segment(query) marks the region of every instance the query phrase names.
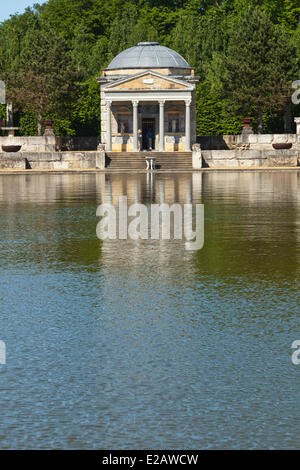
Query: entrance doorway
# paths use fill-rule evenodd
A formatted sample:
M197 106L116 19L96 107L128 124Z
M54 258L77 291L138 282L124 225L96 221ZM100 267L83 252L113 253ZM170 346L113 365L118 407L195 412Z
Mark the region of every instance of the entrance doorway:
M143 118L142 121L142 149L145 150L155 149L155 118ZM151 137L152 134L152 139Z

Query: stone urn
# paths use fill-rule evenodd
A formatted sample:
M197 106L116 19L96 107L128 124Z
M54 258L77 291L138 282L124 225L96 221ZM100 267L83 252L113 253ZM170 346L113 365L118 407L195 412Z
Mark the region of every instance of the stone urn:
M279 150L286 150L291 149L292 145L292 143L273 143L272 145L274 149Z
M11 153L20 151L20 150L22 146L23 145L2 145L2 150L5 152Z
M43 122L45 126L45 130L44 135L54 135L53 124L54 126L54 120L44 120Z
M252 119L250 118L246 118L242 119L244 125L243 128L242 133L245 134L252 134L253 132L251 125L252 121Z

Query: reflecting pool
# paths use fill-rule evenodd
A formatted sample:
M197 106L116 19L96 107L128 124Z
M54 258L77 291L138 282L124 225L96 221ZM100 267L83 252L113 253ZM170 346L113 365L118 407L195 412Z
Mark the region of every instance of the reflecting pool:
M299 448L299 366L291 364L292 342L300 338L299 316L300 240L300 171L250 172L206 172L175 174L84 174L0 175L0 339L6 343L6 365L0 365L0 448L51 449L185 449ZM98 205L106 201L118 206L118 197L128 196L128 203L202 203L205 208L205 242L202 251L187 251L183 240L99 240L96 235Z

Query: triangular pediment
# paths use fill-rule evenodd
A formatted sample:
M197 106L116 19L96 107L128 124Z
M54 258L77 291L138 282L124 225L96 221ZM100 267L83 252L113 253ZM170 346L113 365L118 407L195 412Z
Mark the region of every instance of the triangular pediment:
M137 91L160 90L193 90L193 85L186 82L182 80L175 79L165 75L155 72L151 71L147 71L122 79L104 86L104 88L113 91Z

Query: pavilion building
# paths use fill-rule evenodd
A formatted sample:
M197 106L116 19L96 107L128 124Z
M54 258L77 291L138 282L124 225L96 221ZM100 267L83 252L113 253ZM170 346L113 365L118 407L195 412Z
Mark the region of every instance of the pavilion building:
M194 70L180 54L155 42L143 42L122 52L114 58L107 68L102 71L102 76L97 80L101 85L101 141L105 146L106 151L129 152L136 152L150 149L157 152L190 151L192 144L196 142L196 125L195 90L198 80L194 74Z

